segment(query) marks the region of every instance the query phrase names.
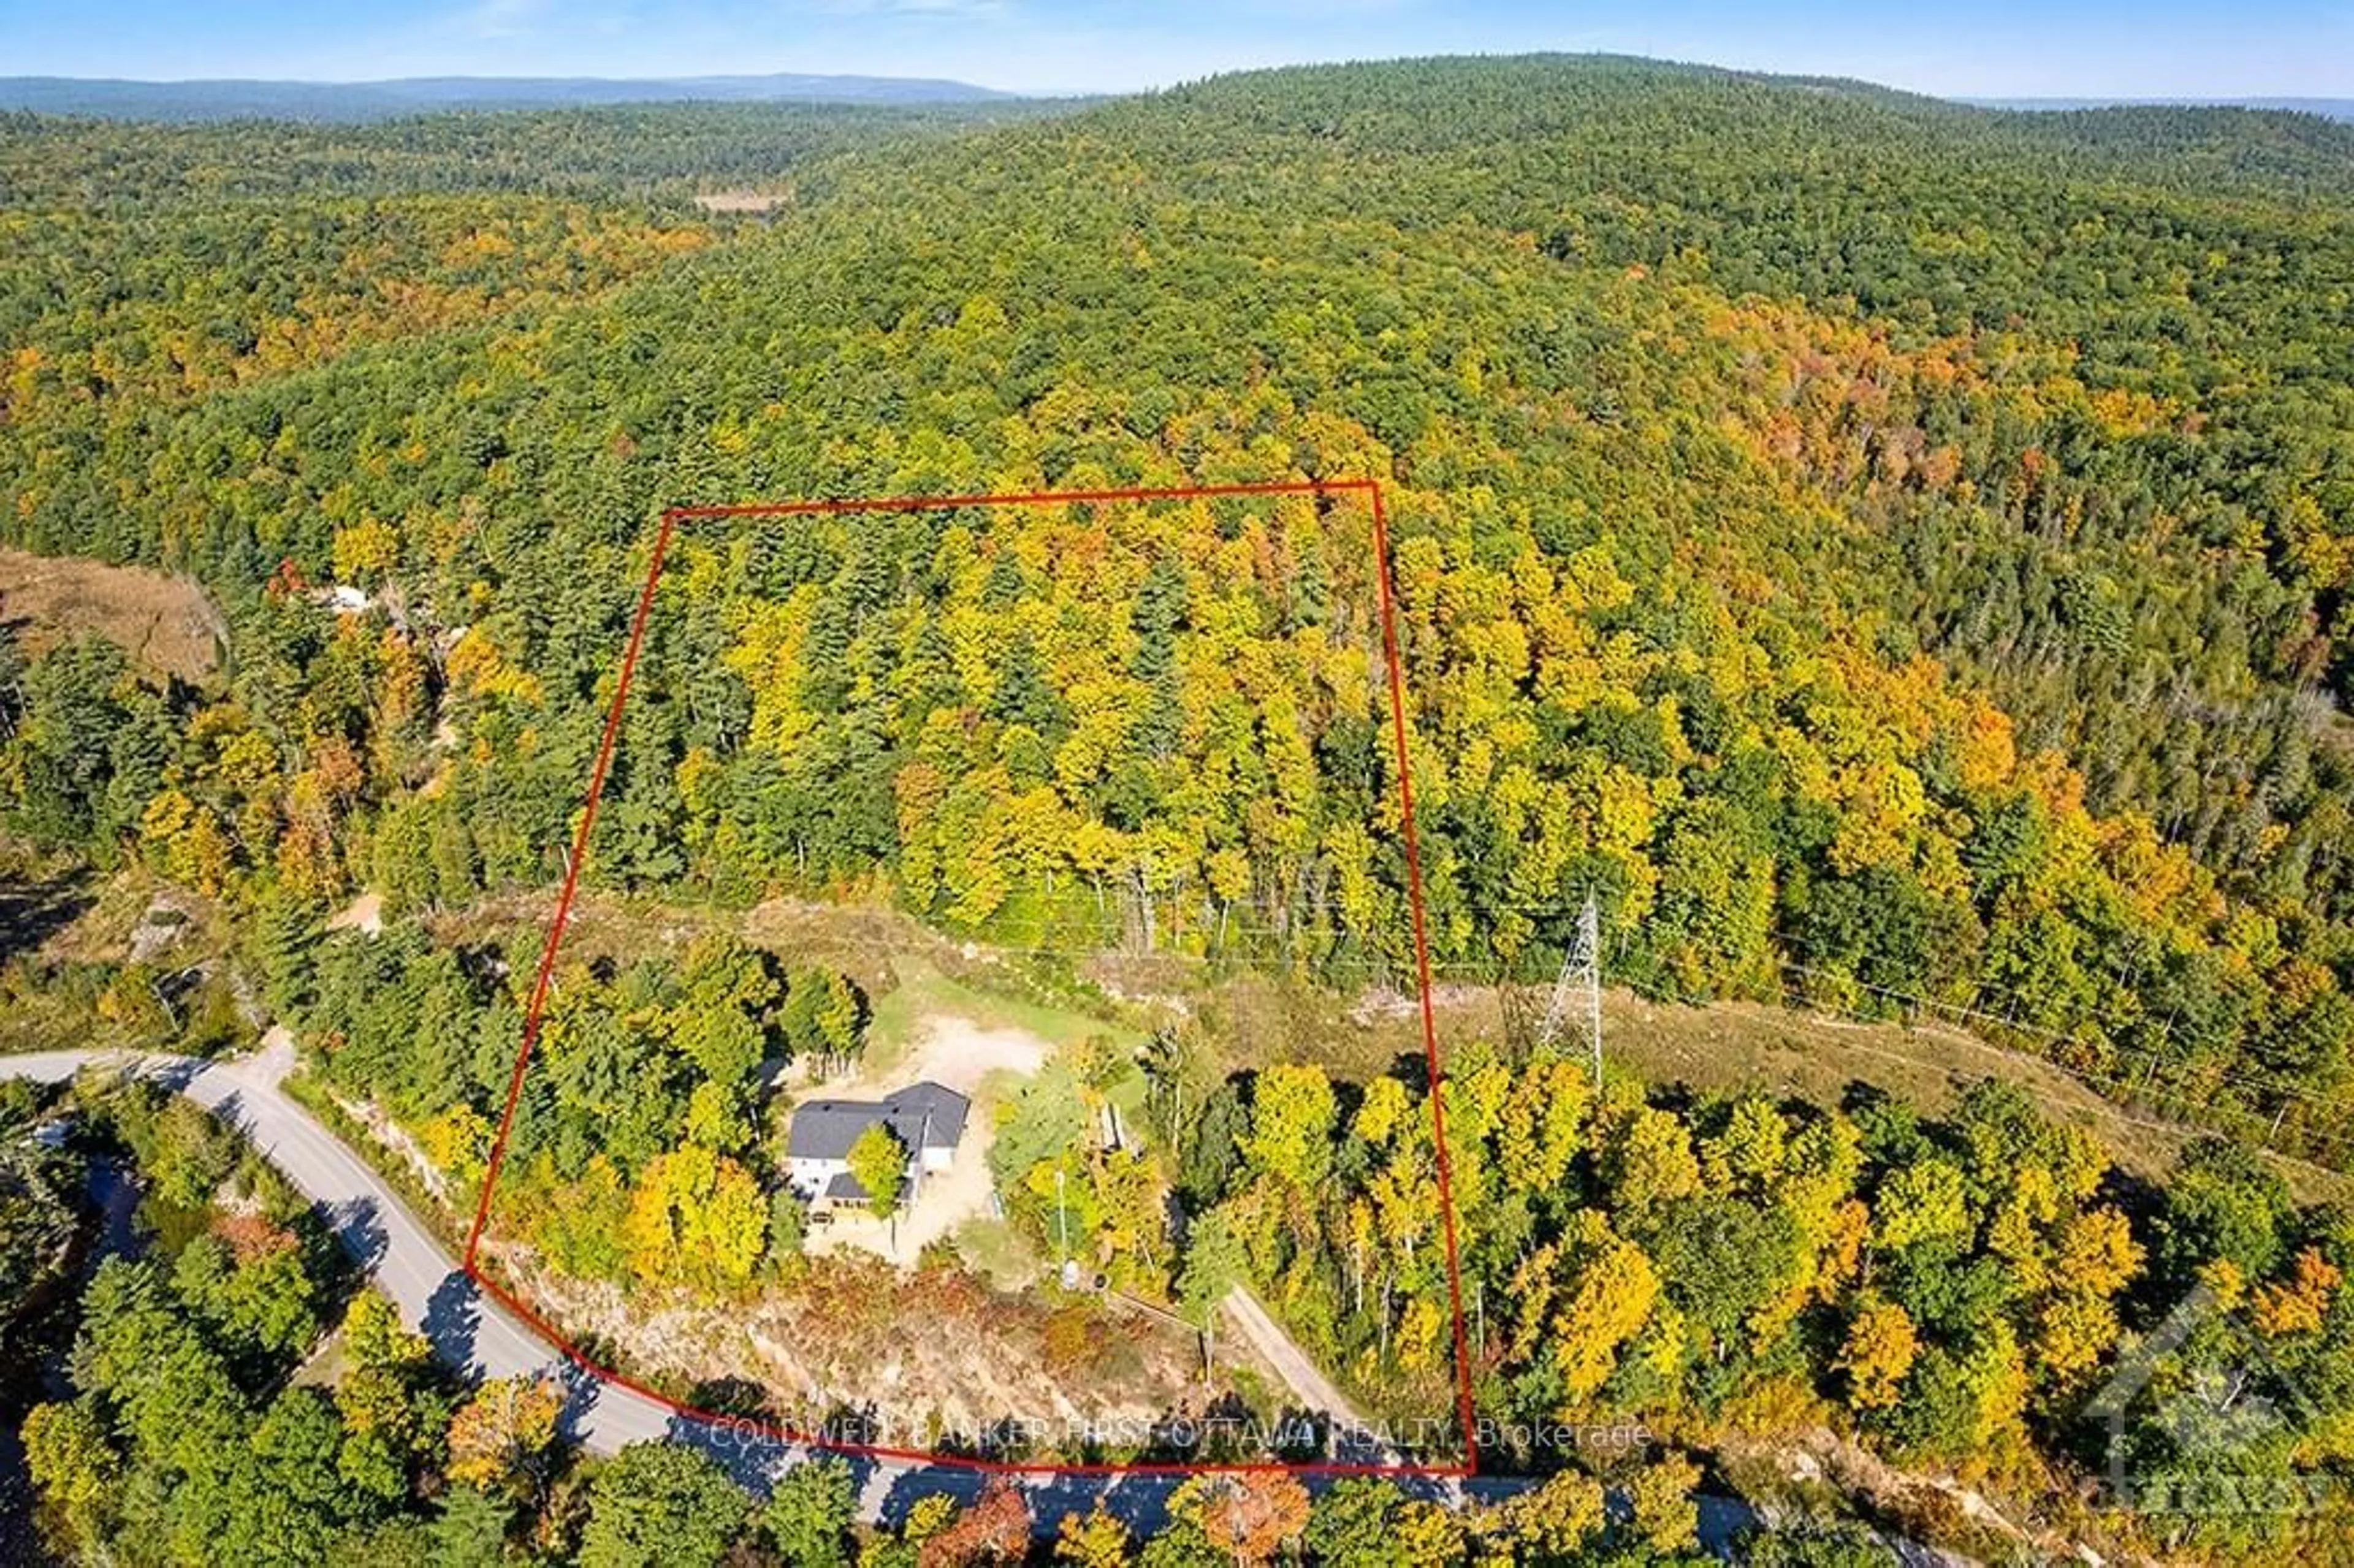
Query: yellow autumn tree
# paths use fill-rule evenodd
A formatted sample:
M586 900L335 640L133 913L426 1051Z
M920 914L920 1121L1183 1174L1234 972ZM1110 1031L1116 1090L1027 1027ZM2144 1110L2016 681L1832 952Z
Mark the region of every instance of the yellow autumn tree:
M140 837L151 863L165 876L213 897L224 892L234 869L234 852L229 839L211 809L197 804L178 789L166 788L152 800L143 814Z
M1562 1470L1534 1489L1516 1496L1500 1509L1501 1533L1519 1562L1573 1562L1606 1522L1606 1494L1600 1481L1575 1470Z
M1054 1561L1078 1568L1123 1568L1129 1559L1129 1532L1126 1524L1107 1510L1099 1500L1088 1514L1066 1513L1059 1523L1054 1552Z
M1578 1138L1592 1093L1586 1067L1564 1057L1550 1056L1530 1062L1515 1079L1499 1108L1498 1157L1504 1181L1511 1191L1540 1192L1558 1187L1578 1150Z
M451 1480L495 1490L519 1479L553 1442L563 1401L560 1387L553 1379L517 1378L487 1381L452 1417L448 1438L451 1458L446 1471Z
M1898 1304L1877 1298L1866 1298L1855 1314L1835 1364L1848 1375L1850 1405L1859 1410L1885 1407L1897 1401L1899 1386L1919 1353L1919 1337L1910 1315Z
M677 1287L715 1295L741 1286L750 1277L764 1244L768 1211L757 1182L739 1164L707 1149L688 1144L652 1161L639 1181L623 1224L622 1241L633 1273L648 1285Z
M2050 1266L2051 1277L2069 1283L2074 1288L2102 1298L2113 1297L2139 1274L2145 1249L2133 1238L2128 1219L2115 1208L2105 1206L2081 1212L2067 1220L2059 1232Z
M391 524L370 517L350 526L335 530L332 543L332 560L336 577L343 582L373 585L392 571L398 561L400 541L398 532Z
M1691 1495L1701 1476L1697 1467L1683 1455L1671 1453L1637 1472L1627 1487L1635 1532L1652 1552L1662 1553L1681 1552L1697 1543L1698 1508Z
M1431 1499L1418 1499L1406 1501L1392 1526L1392 1546L1395 1562L1408 1568L1452 1568L1465 1560L1466 1527L1458 1511Z
M2062 1389L2080 1384L2117 1340L2119 1330L2116 1311L2106 1298L2085 1291L2065 1291L2046 1300L2037 1311L2031 1347L2033 1358L2049 1383Z
M1701 1168L1685 1122L1672 1112L1647 1106L1637 1110L1624 1124L1620 1135L1606 1151L1603 1166L1616 1210L1640 1214L1667 1201L1694 1195L1701 1188Z
M1582 1210L1574 1226L1577 1239L1573 1273L1555 1319L1553 1330L1564 1389L1573 1403L1584 1400L1599 1388L1616 1368L1619 1349L1637 1333L1649 1315L1661 1287L1658 1273L1640 1247L1616 1234L1602 1213Z

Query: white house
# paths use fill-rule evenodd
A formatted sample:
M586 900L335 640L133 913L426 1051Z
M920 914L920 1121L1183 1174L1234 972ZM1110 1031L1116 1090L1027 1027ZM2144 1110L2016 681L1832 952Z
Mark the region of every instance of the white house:
M849 1171L847 1156L859 1137L877 1123L886 1126L908 1152L907 1196L911 1198L925 1174L949 1170L969 1114L970 1102L963 1096L927 1080L903 1088L877 1102L823 1099L807 1101L795 1108L790 1127L786 1163L788 1182L806 1199L864 1204L870 1195Z

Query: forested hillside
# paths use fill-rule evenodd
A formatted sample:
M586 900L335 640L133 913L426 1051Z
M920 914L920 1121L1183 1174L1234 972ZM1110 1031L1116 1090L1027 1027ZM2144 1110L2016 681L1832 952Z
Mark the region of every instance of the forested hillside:
M89 115L136 121L194 122L268 118L320 122L361 122L447 111L711 101L795 105L815 102L898 104L968 103L1002 98L991 90L952 80L886 77L772 74L645 79L455 77L324 82L199 79L153 81L37 77L0 77L0 107L63 115Z
M1963 1020L2156 1115L2348 1169L2354 1068L2354 130L2307 116L2222 110L1997 114L1862 88L1587 58L1328 67L1240 76L1049 116L668 110L406 122L356 132L8 122L0 446L8 541L194 573L233 623L227 675L158 691L106 644L67 646L0 675L0 810L32 846L157 875L232 911L271 1009L302 1023L336 1083L394 1106L471 1182L497 1114L525 954L314 947L327 909L373 889L398 920L557 880L659 512L673 503L1375 477L1386 495L1432 952L1447 979L1550 978L1589 892L1602 902L1610 975L1655 995ZM1295 498L687 525L673 546L588 872L592 885L689 906L855 893L1004 949L1142 949L1346 988L1411 982L1405 877L1363 504ZM2341 1461L2344 1224L2218 1147L2188 1163L2178 1206L2122 1179L2100 1150L1994 1091L1926 1126L1903 1108L1708 1102L1508 1057L1495 1043L1447 1083L1474 1286L1523 1311L1481 1336L1481 1408L1759 1424L1839 1419L1895 1452L1979 1465L2020 1486L2097 1459L2076 1411L2131 1335L2204 1279L2298 1371L2317 1407L2279 1465ZM1444 1393L1426 1086L1316 1075L1225 1086L1164 1129L1193 1232L1173 1269L1153 1236L1140 1279L1250 1277L1363 1388ZM788 983L763 970L723 1040L684 1039L679 1001L740 953L567 979L600 1022L526 1117L534 1214L619 1213L681 1153L753 1150L732 1096ZM23 960L10 987L122 1014L121 975ZM741 185L790 197L759 220L711 217L687 197ZM607 1114L644 1071L665 1072L662 1128Z
M320 208L287 265L239 240L240 198L201 198L159 220L213 236L217 272L156 250L92 302L19 284L5 450L22 541L191 567L241 606L255 645L205 733L252 729L256 777L232 787L180 760L185 832L260 810L219 871L247 876L327 834L312 892L352 883L387 835L464 837L445 857L461 885L546 874L653 509L672 501L1382 473L1394 494L1442 961L1541 963L1578 893L1603 890L1624 970L1702 995L1803 982L1849 1002L1883 991L1937 998L2063 1038L2073 1066L2248 1112L2320 1149L2345 1073L2346 729L2332 693L2347 677L2349 132L2317 120L2231 111L2022 117L1632 64L1538 60L1310 70L1231 79L985 133L817 159L812 200L726 240L682 215L455 196L390 226ZM1371 946L1394 932L1395 859L1337 922L1265 841L1243 842L1251 789L1218 801L1250 866L1209 874L1218 838L1157 809L1191 781L1182 753L1135 745L1152 672L1129 659L1093 745L1144 782L1065 778L1055 808L1126 836L1170 826L1200 853L1153 874L1270 927L1317 918ZM937 535L915 529L867 578L829 587L843 541L702 593L688 637L715 655L743 642L763 593L840 600L832 633L900 663ZM834 797L832 753L715 730L715 713L764 703L741 652L659 668L631 770L764 769ZM833 823L790 829L799 876L900 869L896 814L922 716L901 706ZM1378 749L1330 736L1300 831L1308 862L1340 873ZM412 635L375 638L260 592L287 564L304 579L392 583ZM609 876L775 877L766 850L757 865L607 866ZM19 745L23 812L90 813L33 785L39 726ZM822 736L876 736L854 692L821 703ZM20 130L21 158L88 146L90 126ZM1182 594L1139 609L1138 637L1188 636ZM1080 722L1062 699L1030 726L1052 758ZM481 737L470 754L426 744L445 705ZM334 784L287 811L287 784L343 756ZM91 221L91 248L133 247L136 217ZM948 886L935 911L981 924L997 912ZM1052 597L1050 560L992 590ZM124 832L153 790L128 789L112 821Z

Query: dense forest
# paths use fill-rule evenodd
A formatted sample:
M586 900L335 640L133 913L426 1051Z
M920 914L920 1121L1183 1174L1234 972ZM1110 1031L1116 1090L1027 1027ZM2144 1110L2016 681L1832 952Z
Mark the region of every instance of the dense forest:
M891 1568L1019 1562L1042 1533L1054 1562L1105 1568L1136 1560L1170 1568L1209 1568L1304 1547L1332 1564L1455 1562L1475 1544L1500 1561L1580 1552L1587 1561L1630 1564L1692 1562L1694 1466L1674 1456L1628 1478L1628 1510L1608 1520L1600 1484L1574 1473L1505 1503L1458 1514L1381 1479L1352 1480L1316 1497L1284 1473L1209 1478L1175 1489L1160 1529L1140 1531L1100 1507L1036 1519L1032 1499L995 1482L964 1504L945 1494L919 1499L894 1529L857 1526L852 1467L832 1457L800 1466L766 1499L750 1497L717 1460L688 1446L642 1443L604 1461L587 1461L561 1434L571 1389L557 1379L457 1385L378 1294L354 1287L342 1255L268 1165L203 1112L151 1086L90 1084L60 1097L0 1083L0 1224L13 1250L37 1224L66 1231L62 1199L24 1202L13 1178L37 1160L55 1187L94 1160L138 1180L137 1256L108 1256L82 1273L67 1372L71 1397L21 1405L8 1390L52 1541L84 1561L173 1563L422 1563L465 1568L520 1561L613 1568L730 1563L811 1568ZM1798 1541L1792 1562L1872 1562L1860 1536L1830 1531ZM0 1315L16 1355L32 1281L0 1277ZM71 1147L37 1151L21 1141L30 1126L63 1117L79 1128Z
M255 766L235 781L184 754L161 852L218 859L217 881L296 860L306 892L334 893L391 845L444 840L438 863L468 886L546 874L656 508L669 503L1059 484L1383 475L1392 500L1441 963L1543 965L1580 893L1605 895L1624 973L1699 995L1797 988L1837 1002L1990 1014L2100 1082L2229 1116L2327 1157L2347 1083L2346 667L2346 131L2319 121L2231 113L2007 116L1648 67L1537 62L1314 71L1219 82L1020 126L815 159L815 198L726 239L684 212L452 194L398 222L269 217L286 264L238 239L251 202L192 193L77 235L27 204L2 461L16 477L16 538L195 569L230 599L245 630L234 683L186 722ZM674 816L760 792L762 879L781 831L809 882L907 869L897 825L925 709L1004 694L924 686L951 563L937 519L846 572L847 535L776 541L675 618L624 763ZM1150 874L1193 890L1193 927L1335 926L1363 948L1397 931L1395 856L1332 916L1384 759L1301 693L1233 692L1225 706L1281 727L1300 709L1310 774L1245 781L1214 807L1238 824L1262 799L1290 825L1225 844L1182 819L1222 718L1194 707L1167 737L1172 675L1218 658L1183 601L1219 564L1147 546L1155 576L1092 715L1071 711L1084 672L1038 665L1038 750L1073 766L1050 804L1104 832L1076 838L1133 883L1140 839L1175 832ZM172 768L47 751L64 713L35 715L11 754L21 817L96 821L111 851ZM982 592L1050 614L1075 559L1005 560L1053 520L998 514L966 524ZM913 700L797 668L757 606L796 594L884 692L898 665ZM217 236L217 277L176 253L109 273L54 248L123 246L152 222ZM1304 611L1271 516L1249 631L1275 651ZM394 588L387 618L334 629L284 589L345 578ZM383 142L493 133L395 127L349 134L356 184L400 163ZM917 906L978 927L1001 907L917 869ZM813 729L784 759L770 709L798 682ZM22 153L126 132L45 122L14 132ZM1069 863L1001 867L1012 894L1087 876ZM716 830L689 877L742 883ZM799 822L788 795L815 791L833 821ZM482 744L429 744L452 715ZM548 121L495 131L535 146Z
M2298 1204L2250 1144L2347 1170L2354 1033L2354 130L2245 110L1991 113L1867 89L1608 60L1531 58L1263 72L1060 111L687 107L164 130L16 116L0 124L0 450L9 543L192 573L232 628L217 680L162 681L104 641L0 648L0 812L26 863L137 870L227 910L243 969L334 1086L381 1102L462 1187L480 1179L536 952L435 939L424 923L558 878L662 508L750 500L1378 478L1392 552L1377 562L1362 495L697 522L672 541L586 873L599 891L732 908L777 894L883 899L954 936L1056 960L1113 948L1350 990L1414 979L1374 574L1393 578L1432 957L1450 981L1549 979L1593 895L1613 979L1660 999L1789 1001L1853 1017L1940 1018L2050 1060L2144 1115L2216 1131L2154 1192L2084 1136L1998 1086L1938 1118L1870 1096L1814 1107L1610 1080L1500 1040L1457 1052L1443 1083L1483 1412L1638 1415L1691 1437L1826 1425L1887 1453L2050 1499L2102 1460L2082 1404L2195 1282L2221 1306L2165 1375L2186 1390L2256 1342L2304 1402L2267 1451L2283 1475L2336 1474L2354 1372L2342 1213ZM1205 1083L1177 1050L1149 1061L1167 1171L1097 1164L1047 1117L1000 1178L1015 1199L1038 1170L1082 1177L1081 1227L1136 1288L1192 1303L1246 1277L1355 1390L1400 1410L1442 1404L1451 1374L1426 1082L1288 1064ZM760 1061L855 1054L859 998L842 975L713 941L676 957L567 972L512 1156L516 1234L579 1275L722 1299L792 1268L797 1221L751 1174ZM4 977L27 1044L89 1031L223 1044L242 1035L225 979L159 1012L140 967L17 956ZM2183 1551L2283 1551L2311 1520L2222 1519L2188 1528ZM323 937L326 914L364 890L387 901L389 940ZM2131 1433L2150 1475L2197 1469L2180 1425ZM707 213L691 196L745 186L783 198L761 215Z

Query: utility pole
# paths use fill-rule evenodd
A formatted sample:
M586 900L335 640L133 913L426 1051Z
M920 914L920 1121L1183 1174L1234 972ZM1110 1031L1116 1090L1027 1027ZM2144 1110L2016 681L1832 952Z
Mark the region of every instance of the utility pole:
M1066 1212L1065 1202L1065 1172L1058 1161L1055 1176L1059 1267L1058 1277L1065 1291L1076 1290L1079 1276L1077 1266L1068 1254Z
M1590 891L1581 907L1572 945L1564 960L1543 1022L1537 1036L1536 1050L1543 1051L1553 1044L1575 1012L1582 1013L1590 1055L1595 1086L1598 1092L1602 1084L1602 1051L1600 952L1597 904Z

